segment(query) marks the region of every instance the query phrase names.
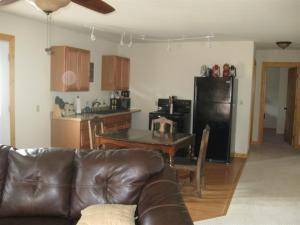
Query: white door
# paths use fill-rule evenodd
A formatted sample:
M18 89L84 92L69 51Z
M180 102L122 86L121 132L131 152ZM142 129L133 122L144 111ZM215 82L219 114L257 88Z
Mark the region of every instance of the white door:
M0 144L3 144L10 145L10 126L9 99L9 61L8 57L9 53L9 42L1 41L0 42Z

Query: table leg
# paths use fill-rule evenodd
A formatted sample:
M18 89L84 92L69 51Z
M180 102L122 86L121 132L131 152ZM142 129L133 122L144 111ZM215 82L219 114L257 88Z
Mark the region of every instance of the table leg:
M192 144L190 144L188 148L188 155L191 160L194 156L193 147L192 149Z
M168 152L169 158L169 163L170 167L174 167L174 157L176 149L172 148L170 148Z

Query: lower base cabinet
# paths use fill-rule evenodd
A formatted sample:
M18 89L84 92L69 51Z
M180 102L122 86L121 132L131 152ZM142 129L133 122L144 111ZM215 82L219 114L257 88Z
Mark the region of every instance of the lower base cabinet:
M88 120L74 120L70 119L70 120L63 118L62 119L58 118L52 118L51 125L51 147L72 148L90 149L89 133L88 124ZM99 119L99 123L103 122L103 128L104 132L109 132L116 131L122 129L131 128L131 114L123 114L121 115L115 115L104 117Z

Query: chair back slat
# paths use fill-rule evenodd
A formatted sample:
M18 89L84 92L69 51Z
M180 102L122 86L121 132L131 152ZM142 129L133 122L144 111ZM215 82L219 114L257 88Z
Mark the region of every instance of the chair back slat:
M201 141L198 157L197 162L197 169L196 173L198 173L203 172L204 168L204 164L206 159L207 148L209 137L210 132L210 128L209 125L206 125L205 129L203 131Z
M161 133L172 133L174 132L174 128L175 122L166 118L167 117L160 117L156 119L154 119L152 120L151 125L151 130L154 131L159 131ZM166 129L166 125L169 126L169 129Z
M97 148L96 143L96 138L97 134L102 134L103 132L103 123L101 119L97 117L94 118L88 121L88 125L89 137L90 149L94 149ZM100 124L100 128L99 126Z

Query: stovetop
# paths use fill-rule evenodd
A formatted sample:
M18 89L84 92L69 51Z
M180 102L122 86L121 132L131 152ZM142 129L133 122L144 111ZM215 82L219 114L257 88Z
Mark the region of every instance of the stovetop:
M167 111L162 110L158 110L156 111L150 112L150 114L163 115L175 115L173 116L179 115L183 115L184 113L179 112L175 112L171 114Z

